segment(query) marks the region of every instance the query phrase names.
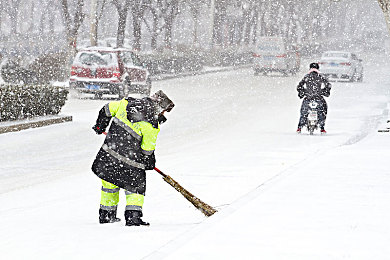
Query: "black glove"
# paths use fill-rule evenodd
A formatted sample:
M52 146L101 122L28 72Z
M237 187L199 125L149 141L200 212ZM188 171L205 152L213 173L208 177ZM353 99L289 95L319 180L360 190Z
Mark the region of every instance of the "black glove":
M160 114L158 116L158 123L161 124L165 123L167 120L167 119L164 115Z
M325 88L321 90L321 95L326 96L324 97L329 97L330 95L330 90L332 89L325 87L327 88Z
M91 128L97 133L95 134L98 134L99 135L103 133L105 131L100 127L99 127L96 125Z
M144 155L144 160L145 170L153 170L155 167L155 161L156 163L154 152L150 155Z
M304 91L299 90L298 92L298 96L301 100L305 95Z

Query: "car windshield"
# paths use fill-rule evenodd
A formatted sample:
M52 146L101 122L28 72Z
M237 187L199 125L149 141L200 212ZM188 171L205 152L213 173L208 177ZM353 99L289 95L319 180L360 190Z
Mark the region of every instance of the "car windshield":
M335 58L349 58L349 54L348 53L344 53L328 52L330 53L325 53L324 52L323 57L330 58L328 57Z
M129 65L142 66L142 64L138 57L133 53L131 52L121 52L120 55L120 57L122 61L125 65Z
M115 61L115 57L114 53L104 52L83 52L79 57L79 62L86 65L106 65L111 64Z

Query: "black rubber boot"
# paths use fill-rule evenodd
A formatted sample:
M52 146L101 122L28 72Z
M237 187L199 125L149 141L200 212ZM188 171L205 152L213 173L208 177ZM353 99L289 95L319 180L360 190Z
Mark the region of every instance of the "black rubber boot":
M118 222L122 219L116 217L117 210L110 211L101 209L99 209L99 222L100 224L109 223L113 223Z
M125 212L126 226L138 226L143 225L147 226L151 225L147 222L145 222L140 218L143 216L142 211L132 210L126 210Z

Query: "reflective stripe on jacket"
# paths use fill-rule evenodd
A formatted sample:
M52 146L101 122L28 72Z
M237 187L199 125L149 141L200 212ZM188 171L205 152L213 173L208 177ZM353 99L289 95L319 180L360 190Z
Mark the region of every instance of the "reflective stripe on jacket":
M112 101L104 106L105 116L108 118L113 118L108 132L102 148L117 159L134 167L144 169L143 162L143 155L150 155L155 151L157 136L160 130L159 126L156 128L149 122L144 121L132 122L128 119L127 111L129 102L126 98L119 101Z
M156 144L157 136L160 130L152 101L150 98L136 99L129 98L118 101L113 101L107 104L100 110L96 125L104 131L111 124L104 142L95 159L92 165L92 171L100 178L132 193L145 195L146 187L145 160L147 155L153 154Z

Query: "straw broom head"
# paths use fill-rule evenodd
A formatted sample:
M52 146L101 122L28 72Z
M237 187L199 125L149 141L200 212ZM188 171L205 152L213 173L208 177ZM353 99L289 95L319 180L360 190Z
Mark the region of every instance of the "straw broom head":
M214 209L214 208L207 204L202 201L184 188L177 182L168 175L163 176L164 181L165 181L173 187L180 193L190 202L205 215L208 217L212 215L216 212L218 211Z

